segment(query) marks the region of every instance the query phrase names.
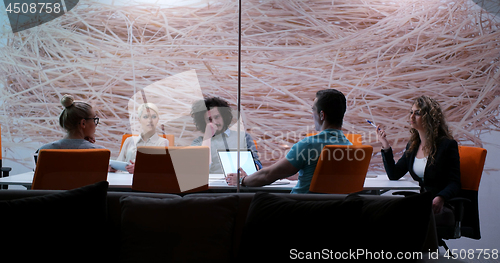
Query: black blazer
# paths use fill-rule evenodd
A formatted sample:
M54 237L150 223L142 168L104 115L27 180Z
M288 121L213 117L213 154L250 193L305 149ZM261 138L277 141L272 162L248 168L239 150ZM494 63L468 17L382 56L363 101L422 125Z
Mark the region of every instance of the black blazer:
M442 196L446 201L456 196L461 188L460 177L460 161L457 141L446 138L441 138L438 142L434 163L430 165L430 159L427 163L424 174L424 181L414 173L413 167L417 149L407 155L406 152L409 147L409 143L406 147L406 151L399 160L395 164L392 148L386 150L382 150L382 156L386 172L390 180L397 180L404 176L408 171L413 179L418 181L423 190L432 192L433 196Z

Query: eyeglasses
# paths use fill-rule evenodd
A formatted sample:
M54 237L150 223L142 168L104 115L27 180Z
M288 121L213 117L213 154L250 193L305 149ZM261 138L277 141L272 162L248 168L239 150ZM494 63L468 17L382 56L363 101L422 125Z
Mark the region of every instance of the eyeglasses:
M99 123L99 118L97 117L93 117L95 118L84 118L85 120L92 119L94 120L95 125L98 125Z

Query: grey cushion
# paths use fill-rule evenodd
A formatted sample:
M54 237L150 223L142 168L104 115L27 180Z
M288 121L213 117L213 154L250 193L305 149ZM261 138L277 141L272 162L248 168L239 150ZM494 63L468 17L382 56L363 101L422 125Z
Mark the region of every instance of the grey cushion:
M353 200L363 200L363 206L361 216L361 223L360 228L363 238L359 240L358 247L368 249L372 251L399 252L405 252L422 251L422 246L426 237L428 227L431 214L432 196L430 193L423 193L402 198L386 199L372 199L354 195L347 198Z
M104 245L106 221L106 199L108 182L104 181L95 184L72 190L52 194L5 201L0 201L0 224L2 228L2 259L11 257L26 262L88 262L107 253ZM7 259L6 262L14 262Z
M122 241L121 262L200 262L200 258L205 262L229 262L231 258L231 249L234 220L237 211L238 197L234 195L220 197L207 197L176 199L161 199L129 196L122 198Z
M356 228L350 227L358 224L362 204L362 200L342 200L300 201L267 193L257 193L251 203L243 234L239 255L239 262L254 262L265 259L271 262L281 262L291 259L291 248L300 251L320 251L325 248L334 251L345 251L355 246L357 238Z

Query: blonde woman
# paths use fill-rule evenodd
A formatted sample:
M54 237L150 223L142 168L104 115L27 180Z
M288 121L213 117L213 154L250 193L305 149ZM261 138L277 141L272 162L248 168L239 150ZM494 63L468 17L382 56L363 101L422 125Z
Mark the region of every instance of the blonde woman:
M126 139L123 145L117 160L130 163L126 167L127 171L132 174L134 173L136 155L138 146L168 146L170 141L158 135L157 130L157 126L159 119L159 111L157 106L152 103L144 103L138 109L138 118L141 128L141 132L139 136L132 136Z

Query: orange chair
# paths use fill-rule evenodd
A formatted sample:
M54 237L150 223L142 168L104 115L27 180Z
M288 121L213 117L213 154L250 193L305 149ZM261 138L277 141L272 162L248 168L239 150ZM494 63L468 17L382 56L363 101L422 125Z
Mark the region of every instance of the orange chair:
M137 152L132 185L132 190L139 191L161 193L187 193L208 190L209 170L209 148L205 146L169 147L139 146Z
M175 145L174 142L175 136L172 134L157 134L160 136L167 139L169 142L169 146L173 146ZM135 136L140 136L137 134L124 134L122 137L121 145L120 147L120 151L125 141L128 137Z
M12 169L13 168L7 167L3 167L2 160L2 155L1 138L1 125L0 127L0 170L1 168L0 174L0 178L3 177L8 177L10 172ZM0 188L4 189L8 189L8 185L1 185Z
M464 146L459 146L461 183L461 189L457 197L449 200L448 202L455 207L454 212L455 220L455 224L450 226L437 226L437 231L439 239L439 244L449 251L449 249L443 239L456 239L462 236L468 237L474 239L481 239L478 205L478 191L487 153L486 149L478 147Z
M346 194L358 192L363 190L364 183L373 151L373 147L369 145L354 145L350 146L340 145L328 145L323 148L314 173L310 186L309 191L315 193Z
M487 153L487 150L483 148L467 146L459 146L460 163L461 179L461 189L466 190L478 191Z
M362 145L362 136L363 135L359 134L347 133L349 134L345 134L346 138L354 145Z
M362 135L360 134L346 133L348 134L344 134L349 141L354 145L362 145ZM312 136L317 134L317 132L312 132L314 133L307 133L306 136Z
M108 166L111 152L107 149L43 149L38 152L38 159L32 185L32 189L52 190L66 190L80 187L98 182L107 180Z

